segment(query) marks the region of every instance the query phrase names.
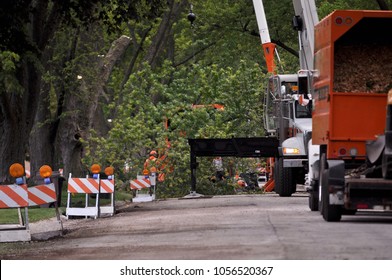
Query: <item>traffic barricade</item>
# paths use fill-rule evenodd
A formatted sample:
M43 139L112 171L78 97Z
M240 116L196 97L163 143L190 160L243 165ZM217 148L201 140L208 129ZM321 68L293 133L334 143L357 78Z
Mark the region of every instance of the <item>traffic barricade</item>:
M152 184L151 177L147 176L137 176L137 180L131 180L130 185L130 187L134 194L134 196L132 200L134 202L150 202L154 200L155 200L155 185Z
M58 206L58 192L54 183L50 179L53 172L50 166L47 165L43 165L38 172L43 179L45 184L41 184L28 188L28 194L29 206L39 206L43 205L54 204L54 207L57 220L52 226L51 229L52 236L61 235L63 234L63 227ZM50 233L46 232L44 233L47 235Z
M66 212L67 220L71 216L79 216L92 217L96 219L99 215L99 202L100 184L100 180L99 176L100 168L98 165L94 164L91 169L93 174L93 178L72 178L72 173L69 174L68 185L67 205ZM85 207L71 207L72 200L71 196L78 194L85 194ZM89 197L91 195L95 195L95 205L90 206Z
M28 214L28 192L27 187L24 176L24 167L20 164L16 163L11 166L9 170L12 177L16 178L16 184L4 185L0 185L0 209L16 208L18 216L19 224L0 224L0 242L31 241L31 236L29 227ZM24 217L22 212L21 208L24 208Z
M111 167L107 167L105 170L105 174L107 175L107 179L101 179L100 182L100 193L103 194L109 194L110 196L110 205L106 205L104 206L100 205L99 207L100 211L100 215L104 214L108 214L112 216L114 215L115 211L115 186L114 169Z

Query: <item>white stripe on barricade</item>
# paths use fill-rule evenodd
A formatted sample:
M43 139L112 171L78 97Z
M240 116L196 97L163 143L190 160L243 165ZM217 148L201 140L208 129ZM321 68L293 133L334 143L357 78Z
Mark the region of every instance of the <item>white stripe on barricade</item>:
M151 190L151 183L150 178L142 178L138 176L138 179L134 180L131 180L130 185L131 190L134 192L134 196L132 200L134 202L150 202L154 200L155 200L155 189L152 193ZM147 193L142 193L143 189L144 191L145 189L149 189Z
M0 208L13 208L26 207L28 206L28 202L27 185L18 185L15 184L11 185L1 185L0 188Z
M72 174L70 172L68 183L68 195L66 213L67 218L70 216L78 216L93 217L96 219L99 215L99 200L100 184L99 173L97 179L91 178L72 178ZM85 207L71 207L71 194L85 194ZM89 206L89 194L96 194L96 199L95 206Z
M41 205L49 203L56 202L56 200L57 202L55 185L52 183L50 184L40 185L32 187L29 187L28 190L29 206Z
M95 194L99 193L99 178L98 180L91 178L69 178L68 185L68 191L72 193L84 193Z
M0 185L0 208L4 209L11 208L17 208L18 214L19 224L12 224L0 225L0 242L30 241L31 237L28 220L28 196L27 185L18 185L14 184L12 185ZM25 208L25 215L24 220L21 212L21 208Z
M112 179L101 179L100 182L100 193L103 194L110 194L111 200L110 206L100 206L100 215L104 214L108 214L112 216L114 215L115 211L115 201L114 197L115 191L115 183L114 176L113 174Z
M100 192L103 193L114 193L114 178L110 180L108 179L102 179L100 182Z
M147 179L140 179L132 180L130 185L131 189L136 190L140 190L144 188L150 188L151 186L150 180L146 178Z

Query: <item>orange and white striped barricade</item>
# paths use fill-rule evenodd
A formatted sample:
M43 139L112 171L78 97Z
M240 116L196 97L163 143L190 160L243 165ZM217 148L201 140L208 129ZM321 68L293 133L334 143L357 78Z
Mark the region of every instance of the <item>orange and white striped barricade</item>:
M101 179L100 182L100 193L103 194L110 194L111 201L109 206L100 206L100 215L104 214L108 214L112 216L114 215L115 211L114 197L115 193L115 185L114 174L113 176L112 174L111 179Z
M56 216L57 218L57 223L52 227L50 232L44 232L45 236L48 236L49 233L52 237L64 234L63 233L63 227L57 202L57 193L56 188L54 183L50 183L48 184L44 184L31 187L28 188L28 194L29 206L38 206L47 204L54 203Z
M3 209L13 208L17 208L18 212L19 224L4 224L0 225L0 242L31 241L31 236L29 227L28 214L28 192L26 184L19 185L15 184L10 185L0 185L0 208ZM21 211L21 207L25 209L25 214L24 219Z
M155 192L152 192L151 187L151 182L149 177L145 178L145 176L137 176L137 180L131 180L130 185L131 190L134 192L134 196L132 200L134 202L150 202L154 200L155 200Z
M70 172L68 183L68 188L67 205L66 212L67 220L71 216L78 216L93 217L96 219L99 215L99 191L100 193L99 173L97 179L91 178L72 178L72 174ZM75 194L85 194L85 207L71 207L71 195ZM90 207L89 202L89 195L95 194L96 198L95 205Z

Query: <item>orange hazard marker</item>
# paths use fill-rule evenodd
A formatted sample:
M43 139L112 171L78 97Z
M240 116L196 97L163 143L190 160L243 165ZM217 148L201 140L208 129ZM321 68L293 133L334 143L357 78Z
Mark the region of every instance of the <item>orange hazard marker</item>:
M24 167L19 163L15 163L10 166L9 171L10 175L15 178L18 178L23 176L25 172Z
M91 171L93 174L97 174L100 173L101 169L100 165L96 164L93 164L91 167Z
M43 178L49 178L52 174L52 168L48 165L43 165L39 170L40 176Z
M104 173L108 176L113 175L114 173L114 168L111 166L109 166L105 168Z

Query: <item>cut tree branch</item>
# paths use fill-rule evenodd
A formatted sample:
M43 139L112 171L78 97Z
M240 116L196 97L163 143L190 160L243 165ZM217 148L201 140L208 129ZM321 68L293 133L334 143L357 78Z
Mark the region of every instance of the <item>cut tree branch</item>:
M376 0L381 10L389 10L389 7L385 0Z
M275 44L288 52L298 58L299 56L299 55L298 51L297 51L283 43L283 42L279 40L271 39L271 42ZM253 36L261 37L260 36L260 34L253 30L253 31L248 32Z
M186 63L196 56L197 55L203 52L209 48L216 44L216 42L213 42L196 51L191 55L180 62L174 65L174 67L177 67Z

